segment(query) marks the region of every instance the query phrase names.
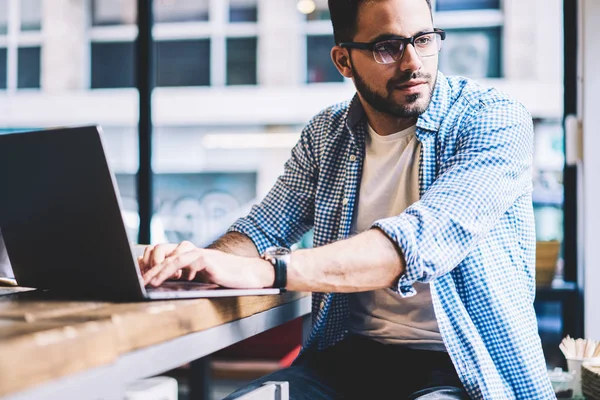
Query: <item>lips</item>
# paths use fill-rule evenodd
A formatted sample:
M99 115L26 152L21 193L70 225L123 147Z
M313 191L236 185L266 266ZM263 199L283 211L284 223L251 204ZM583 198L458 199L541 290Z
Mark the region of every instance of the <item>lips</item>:
M426 84L426 81L422 80L413 80L415 81L410 81L396 87L398 88L396 89L403 90L419 87L418 86Z

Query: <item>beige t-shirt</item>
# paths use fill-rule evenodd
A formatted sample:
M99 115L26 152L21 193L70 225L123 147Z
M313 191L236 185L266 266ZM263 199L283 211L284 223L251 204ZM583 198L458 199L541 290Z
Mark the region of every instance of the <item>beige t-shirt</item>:
M353 219L352 230L353 235L369 229L376 220L400 214L408 207L419 199L419 175L420 143L415 136L416 126L387 136L379 136L369 125L366 140L366 150L357 208ZM408 298L403 298L390 289L384 289L350 294L350 314L347 327L351 333L367 336L386 344L399 344L418 349L446 351L440 334L432 303L429 284L415 283L416 295Z

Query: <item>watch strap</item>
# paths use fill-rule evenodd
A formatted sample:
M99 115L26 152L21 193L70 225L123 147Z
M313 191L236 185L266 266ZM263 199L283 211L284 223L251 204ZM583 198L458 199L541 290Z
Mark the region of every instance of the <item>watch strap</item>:
M287 286L287 263L282 257L276 257L271 260L274 267L275 277L273 287L283 289Z

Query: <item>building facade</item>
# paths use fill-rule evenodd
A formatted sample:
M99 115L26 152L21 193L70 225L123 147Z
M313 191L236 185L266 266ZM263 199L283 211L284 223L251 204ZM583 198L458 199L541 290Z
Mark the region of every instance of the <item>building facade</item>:
M280 172L301 129L315 113L331 104L350 98L354 92L352 82L342 78L332 65L329 55L334 39L325 0L155 0L156 88L153 97L155 140L153 167L158 179L154 241L190 239L203 245L266 192ZM134 42L136 35L136 0L0 0L0 130L8 131L64 125L99 124L103 127L105 145L111 167L117 175L127 219L134 232L136 224L135 175L137 168L137 93L135 89ZM438 0L433 3L435 24L449 33L440 56L440 69L448 75L464 75L477 79L482 85L498 87L524 103L536 121L536 212L543 216L537 231L541 239L562 238L562 154L562 0Z

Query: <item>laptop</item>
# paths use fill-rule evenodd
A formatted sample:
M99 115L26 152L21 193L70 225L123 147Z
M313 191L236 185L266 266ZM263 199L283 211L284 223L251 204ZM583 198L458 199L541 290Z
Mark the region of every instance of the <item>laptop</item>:
M120 197L115 178L108 165L102 142L100 126L85 126L0 135L0 226L15 277L20 286L35 288L70 299L95 299L107 301L132 301L279 294L281 289L229 289L212 284L177 281L168 281L159 288L146 288L127 234L121 211Z

